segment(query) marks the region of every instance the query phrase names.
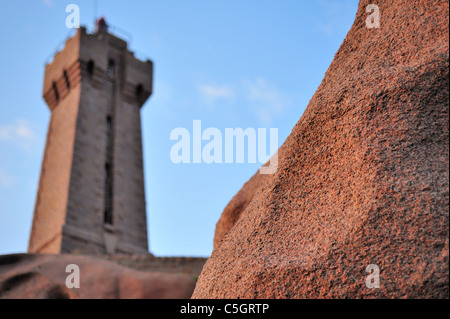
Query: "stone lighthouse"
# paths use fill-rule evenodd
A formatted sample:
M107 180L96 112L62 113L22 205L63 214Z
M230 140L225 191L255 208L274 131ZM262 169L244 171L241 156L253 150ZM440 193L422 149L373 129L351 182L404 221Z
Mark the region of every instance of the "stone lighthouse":
M116 253L148 253L140 111L144 103L152 93L152 81L153 65L151 61L139 61L127 47L127 42L110 33L105 20L101 18L97 22L96 33L90 34L82 26L73 37L67 40L64 49L56 54L53 60L45 69L43 96L51 112L29 244L29 253L72 253L93 254Z

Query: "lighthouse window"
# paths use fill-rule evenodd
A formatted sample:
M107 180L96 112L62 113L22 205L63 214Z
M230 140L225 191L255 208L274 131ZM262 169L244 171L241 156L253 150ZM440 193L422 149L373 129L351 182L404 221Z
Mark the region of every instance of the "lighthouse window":
M67 89L70 89L70 81L67 73L66 70L64 70L63 75L66 83Z
M135 93L137 97L141 97L143 92L143 88L142 84L140 84L136 87L136 91Z
M107 70L107 75L110 77L114 77L115 72L114 67L115 69L115 64L114 60L110 59L109 58Z
M94 68L95 66L93 61L91 60L89 60L87 64L87 68L88 76L91 78L92 77L94 72Z
M112 181L111 166L108 162L106 165L105 163L105 183L104 210L104 223L107 224L112 225L113 223L112 206Z
M107 117L107 132L110 132L112 128L112 118L109 114Z
M52 85L55 97L58 102L59 100L59 94L56 83L54 82L53 81L53 85Z

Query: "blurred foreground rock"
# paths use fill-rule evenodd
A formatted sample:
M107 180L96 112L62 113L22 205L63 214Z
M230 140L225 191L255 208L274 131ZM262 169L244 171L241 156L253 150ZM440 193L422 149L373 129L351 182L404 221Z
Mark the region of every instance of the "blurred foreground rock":
M103 260L99 258L87 256L59 255L17 254L0 256L0 298L31 298L35 299L50 298L80 298L125 299L129 298L144 299L156 299L167 298L171 299L190 298L195 285L195 277L186 275L157 271L141 271L120 265L114 262ZM80 270L80 288L67 289L66 284L66 278L71 274L66 272L66 267L71 264L78 265Z

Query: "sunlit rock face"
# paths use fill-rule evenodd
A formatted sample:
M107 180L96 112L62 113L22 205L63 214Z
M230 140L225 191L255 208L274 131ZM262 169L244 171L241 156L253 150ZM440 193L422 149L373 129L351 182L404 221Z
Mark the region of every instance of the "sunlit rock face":
M365 12L372 0L361 0L354 23L306 110L279 151L277 172L272 175L255 175L229 203L217 225L214 250L199 278L193 297L200 298L448 298L449 120L449 1L420 0L409 3L398 0L376 0L380 15L380 27L368 28L367 17L374 11Z

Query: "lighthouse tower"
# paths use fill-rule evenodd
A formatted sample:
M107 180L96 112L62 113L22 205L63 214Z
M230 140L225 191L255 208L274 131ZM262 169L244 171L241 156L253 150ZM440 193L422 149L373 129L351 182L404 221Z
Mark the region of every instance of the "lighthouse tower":
M147 226L146 218L140 112L142 106L152 92L152 77L153 65L151 61L140 61L128 50L126 41L110 33L106 21L102 18L97 21L96 32L90 35L82 26L74 36L67 41L63 50L56 54L53 60L45 69L43 96L51 112L29 244L29 253L80 253L84 254L127 253L148 253Z

